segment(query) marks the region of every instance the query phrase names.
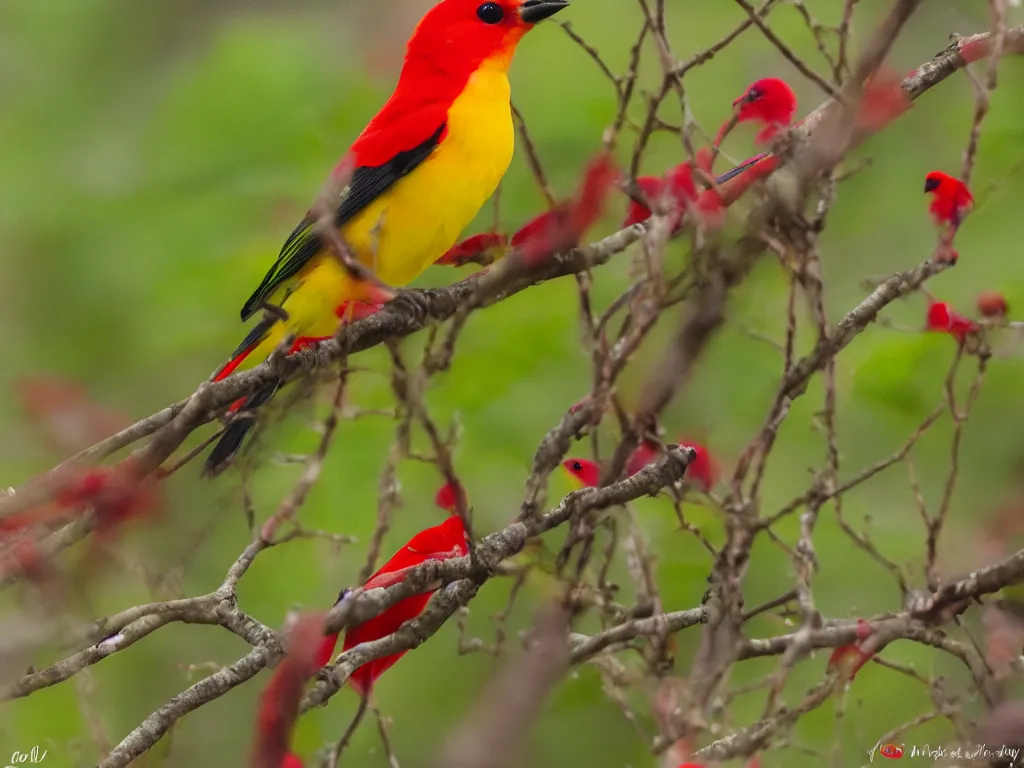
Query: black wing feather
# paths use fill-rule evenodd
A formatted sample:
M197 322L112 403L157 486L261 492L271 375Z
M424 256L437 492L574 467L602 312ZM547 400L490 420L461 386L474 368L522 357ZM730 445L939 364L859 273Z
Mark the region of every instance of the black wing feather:
M338 207L335 217L335 226L341 227L398 181L422 163L440 143L447 124L443 123L426 141L410 149L399 152L385 164L378 166L360 166L353 171L347 190ZM318 253L324 248L321 239L315 232L315 220L307 214L286 240L277 259L257 289L245 303L241 311L241 319L245 321L261 308L262 304L280 285L294 276Z

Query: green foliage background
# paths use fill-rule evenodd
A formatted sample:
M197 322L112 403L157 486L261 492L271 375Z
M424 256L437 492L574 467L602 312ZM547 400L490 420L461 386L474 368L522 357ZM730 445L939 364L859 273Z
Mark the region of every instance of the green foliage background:
M0 7L0 354L4 388L21 375L48 373L81 379L103 404L139 418L187 394L216 367L244 332L236 314L335 161L390 91L396 71L366 71L363 42L383 36L382 16L396 14L397 41L406 35L424 3L260 2L9 0ZM574 281L564 279L526 292L471 319L451 371L435 379L428 402L443 423L457 417L465 433L456 458L474 504L478 532L493 531L514 517L532 452L544 432L589 388L588 358L580 349ZM872 164L845 183L823 239L830 316L836 320L865 294L858 281L918 264L934 246L921 180L934 167L958 172L973 110L970 82L961 73L921 99L910 114L857 152ZM302 519L307 526L356 535L361 543L336 549L322 541L300 541L262 554L240 588L242 608L276 628L290 607L326 608L359 571L375 518L376 481L394 431L387 419L368 417L345 423ZM781 338L786 280L778 264L766 262L734 298L729 324L716 340L699 374L664 420L671 433L704 438L729 467L768 410L782 368L779 354L746 330ZM872 326L841 358L838 375L844 478L895 451L941 395L941 383L955 350L951 340ZM1007 60L986 123L974 185L982 204L958 236L961 263L928 286L966 311L980 289L1002 289L1013 307L1024 306L1024 261L1019 257L1022 178L1009 170L1024 157L1024 65ZM514 101L525 115L556 192L567 195L614 113L613 91L590 60L552 23L525 39L512 71ZM978 564L977 533L994 508L1015 492L1022 454L1021 360L996 359L966 436L943 560L953 572ZM402 766L424 766L487 680L496 662L483 654L456 656L457 630L453 622L383 677L376 691ZM158 575L181 579L188 594L212 590L248 539L235 474L209 484L191 466L171 481L172 517L161 529L129 538L131 552ZM234 662L247 648L222 629L176 624L93 667L103 725L115 744L148 713L203 674L183 667ZM523 750L522 766L653 766L645 743L602 689L596 670L584 666L561 689ZM792 742L840 750L846 765L860 765L881 734L931 707L924 685L871 665L858 677L840 721L830 705L799 722ZM182 721L146 765L241 765L247 753L257 698L270 673L266 673ZM77 703L73 682L3 705L0 757L38 743L50 748L45 766L88 765L98 757ZM821 96L754 30L686 79L694 115L712 132L748 82L778 74L793 82L805 113ZM822 568L815 582L819 608L828 616L849 617L900 608L895 582L840 533L829 507L815 535ZM923 529L902 467L845 497L845 515L860 527L866 517L878 546L921 581ZM666 609L692 608L703 594L709 559L660 499L636 504L652 544ZM822 399L819 382L795 406L780 435L763 496L769 513L805 488L826 450L810 422ZM627 0L576 0L564 17L621 72L641 16ZM923 10L891 57L895 68L906 71L944 46L948 33L984 29L984 4L946 3ZM9 395L1 399L0 485L14 485L54 462ZM711 45L744 17L737 5L721 2L671 3L671 40L682 58ZM440 519L430 500L440 481L430 468L409 462L400 469L405 503L384 548L390 552L415 531ZM295 745L304 757L338 736L356 709L356 697L346 691L299 723ZM792 582L791 566L780 549L761 539L745 587L749 606L776 597ZM544 204L519 151L501 192L501 223L511 231ZM934 510L949 467L949 418L914 453L923 490ZM97 616L152 599L140 575L115 570L89 592ZM298 475L298 466L266 464L253 481L258 516L269 515ZM773 28L821 72L827 71L796 9L784 6L770 16ZM509 586L495 581L472 603L468 631L489 641ZM884 655L965 685L964 671L931 652L898 643ZM271 433L274 448L299 453L315 444L307 406ZM370 372L357 377L352 402L368 407L389 403L387 376ZM352 765L386 765L375 730L364 723L347 760ZM595 296L606 304L629 280L624 255L597 274ZM665 133L656 138L643 169L654 173L680 160L678 142ZM785 692L792 702L822 674L827 656L820 654L797 670ZM623 386L628 399L665 340L668 323L651 340ZM923 322L924 300L916 296L887 313L897 325L917 328ZM526 626L545 585L532 582L509 620L512 630ZM781 749L763 757L765 767L819 765L821 758ZM753 695L739 698L731 714L738 725L759 718L763 699ZM721 523L709 509L691 507L692 517L715 543L722 540ZM732 684L754 681L774 669L774 659L742 664ZM859 40L886 7L877 0L858 5ZM686 674L699 633L678 636L678 672ZM935 724L913 731L909 741L937 743L950 734ZM781 620L764 617L748 627L757 637L787 631ZM739 131L726 146L736 158L749 156L751 132ZM825 24L838 21L839 2L807 3ZM441 284L466 274L437 268L418 284ZM11 627L29 594L5 594ZM18 662L42 665L59 658L53 646ZM377 372L386 372L385 358L373 351L359 361ZM643 82L656 83L657 60L646 56ZM551 481L553 498L570 489L559 474ZM486 227L493 211L484 210L473 231ZM779 529L795 541L796 518ZM612 217L591 234L614 230Z

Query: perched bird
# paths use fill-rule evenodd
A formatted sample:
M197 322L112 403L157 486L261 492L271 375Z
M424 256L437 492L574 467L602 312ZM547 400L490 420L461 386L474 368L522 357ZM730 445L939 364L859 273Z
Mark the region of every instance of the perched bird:
M936 226L950 225L955 231L960 225L964 217L972 210L974 203L973 197L967 186L960 180L941 171L932 171L926 175L924 191L932 196L932 201L929 207L929 211Z
M391 586L402 581L409 569L431 560L443 560L465 556L469 553L463 520L458 515L452 515L439 525L424 530L417 534L383 565L364 585L366 590ZM406 598L372 619L347 630L342 650L347 650L359 644L382 638L398 630L404 623L417 617L424 610L433 592L426 592ZM406 651L396 653L364 664L354 671L349 679L350 684L361 696L366 697L377 678L404 656ZM330 662L338 637L337 633L324 637L318 652L317 660L320 667ZM439 494L438 504L450 501L449 494ZM344 598L348 589L339 594L338 603Z
M763 128L755 137L755 142L762 143L770 141L791 123L797 108L797 101L794 93L786 82L777 78L765 78L752 83L743 94L733 102L734 114L736 123L753 122L760 124Z
M333 221L346 245L381 283L390 286L406 285L447 251L493 193L512 159L514 137L507 72L519 41L535 24L569 5L565 0L440 0L420 21L407 45L405 61L394 93L361 133L331 175L342 189L333 207ZM262 309L268 310L214 378L260 363L291 335L304 344L334 335L339 322L360 302L371 310L394 295L370 281L357 278L338 259L318 232L318 218L311 210L287 238L278 258L240 311L243 322ZM206 474L217 474L236 451L253 421L250 413L273 395L277 385L272 383L244 403L246 415L230 425L206 461Z
M719 479L719 467L705 447L700 444L681 440L678 444L694 448L697 457L686 467L685 481L699 488L707 494ZM584 486L595 487L599 484L601 473L601 466L590 460L579 458L571 458L562 462L563 468ZM626 477L630 477L640 471L658 458L659 452L656 444L645 441L638 446L626 462Z

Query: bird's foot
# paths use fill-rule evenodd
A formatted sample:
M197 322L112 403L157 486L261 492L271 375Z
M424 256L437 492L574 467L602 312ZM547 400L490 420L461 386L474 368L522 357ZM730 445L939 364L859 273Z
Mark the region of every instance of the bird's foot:
M393 310L409 315L418 323L422 323L431 315L432 305L427 292L419 290L401 290L386 306Z

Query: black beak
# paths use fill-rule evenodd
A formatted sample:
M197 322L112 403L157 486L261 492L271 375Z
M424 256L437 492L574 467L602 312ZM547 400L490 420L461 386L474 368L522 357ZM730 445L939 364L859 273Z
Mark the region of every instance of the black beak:
M526 23L533 24L548 18L569 5L566 0L526 0L519 7L520 18Z
M929 193L937 189L939 185L939 181L936 179L926 179L924 191L925 193Z

